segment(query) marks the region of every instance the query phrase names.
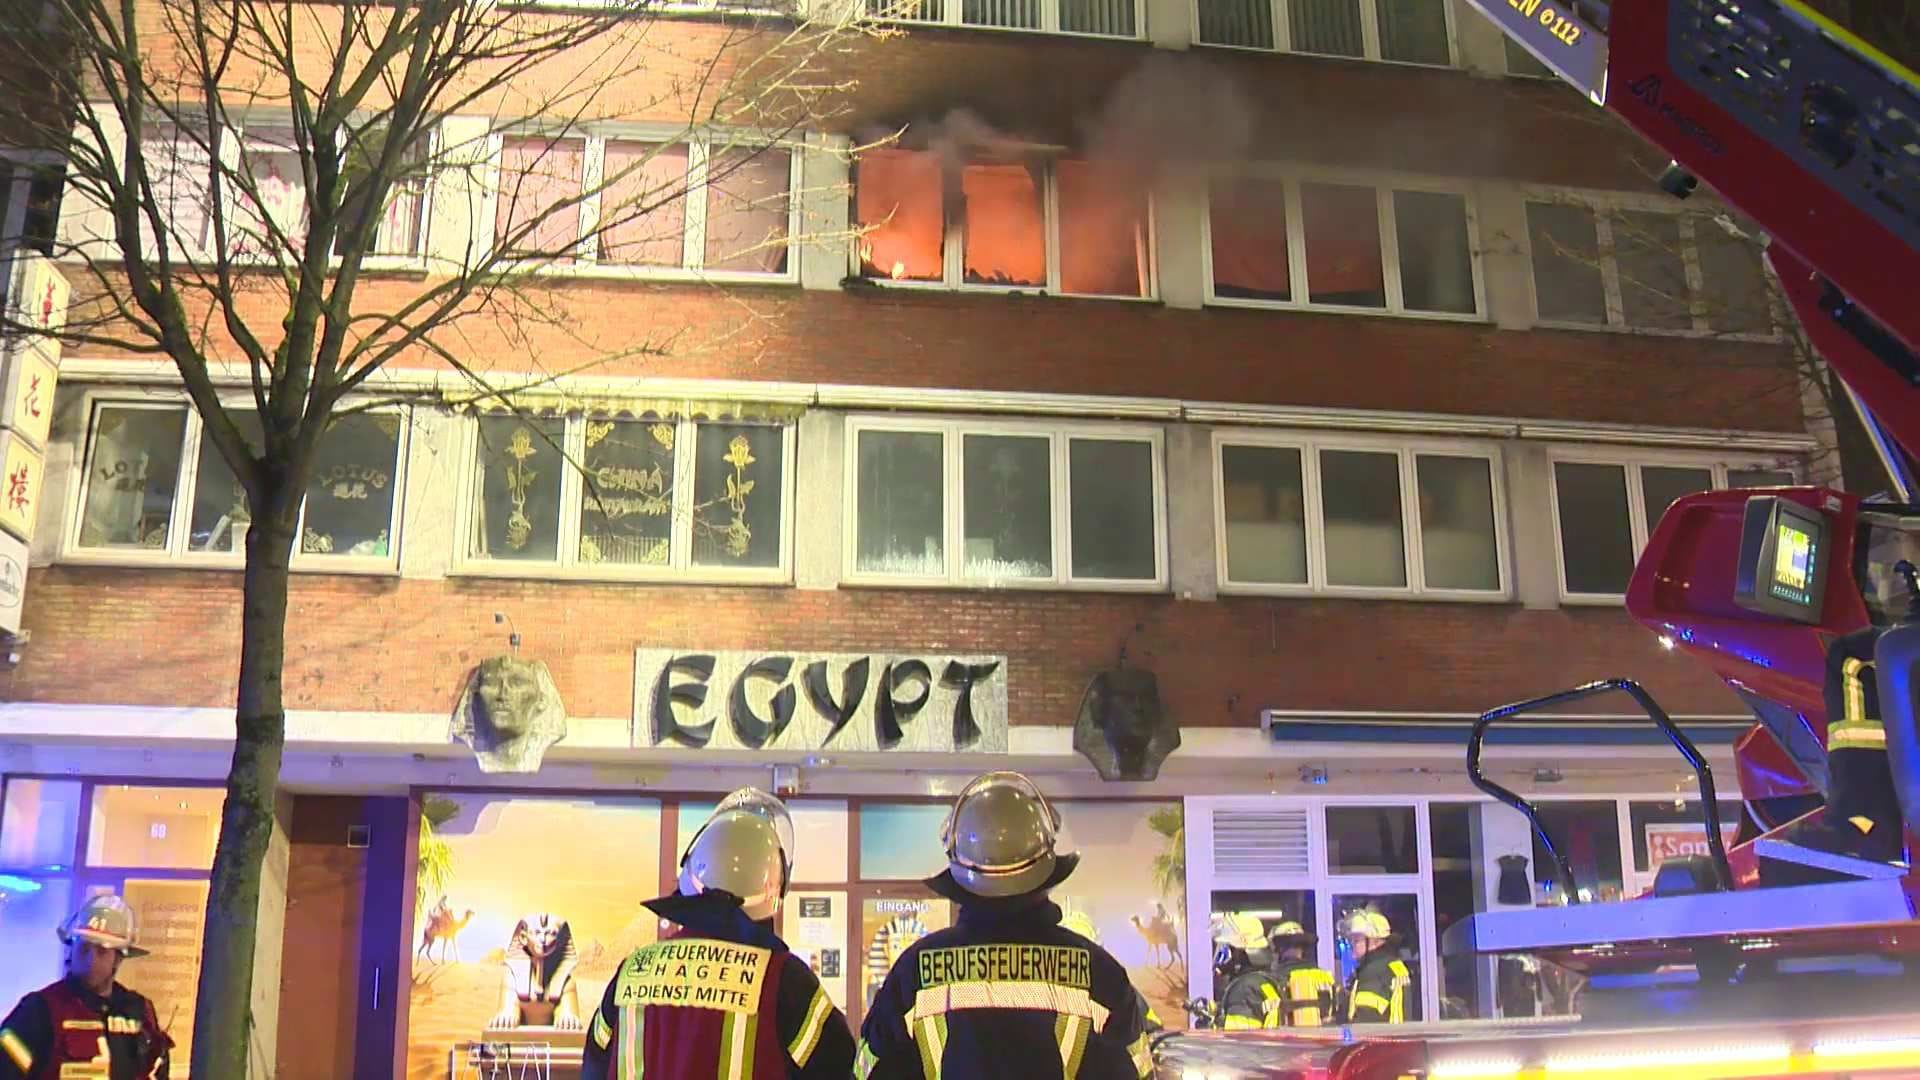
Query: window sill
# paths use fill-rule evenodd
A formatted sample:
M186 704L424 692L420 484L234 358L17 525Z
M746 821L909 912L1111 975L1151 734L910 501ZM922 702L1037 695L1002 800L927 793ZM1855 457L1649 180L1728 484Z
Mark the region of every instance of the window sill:
M1489 325L1492 319L1484 313L1454 313L1407 310L1397 311L1381 308L1306 303L1253 300L1209 295L1205 301L1207 307L1294 312L1312 314L1353 315L1479 325Z
M145 556L131 552L67 551L55 558L55 565L76 567L240 573L246 568L243 559L235 556ZM344 557L338 560L304 559L296 557L290 568L291 575L390 577L400 577L398 565L394 560Z
M1019 297L1043 300L1098 301L1138 304L1157 304L1161 302L1158 296L1137 296L1052 292L1042 287L1013 286L1009 287L969 284L954 285L943 282L897 281L858 276L853 276L843 280L843 290L848 291L869 289L915 293L957 295Z
M932 590L954 592L1029 592L1163 594L1170 590L1166 580L1133 582L1121 581L1061 581L1053 579L1013 579L956 581L946 578L891 576L866 573L849 573L843 577L841 584L847 588L880 589Z
M1536 329L1607 333L1619 335L1747 344L1782 345L1786 340L1784 334L1777 332L1770 335L1694 329L1676 329L1540 319L1536 318L1532 327Z
M1487 592L1468 590L1429 589L1416 592L1410 589L1355 587L1257 584L1223 582L1218 589L1219 594L1225 596L1303 599L1327 599L1382 600L1428 603L1508 604L1514 602L1510 591Z
M1576 607L1623 607L1626 599L1625 594L1571 594L1563 591L1560 598L1563 606Z
M918 30L984 31L1072 38L1087 40L1145 44L1149 39L1142 32L1131 35L1107 34L1033 27L999 26L989 24L894 18L875 16L876 22L910 31ZM1136 22L1141 21L1136 12Z
M577 278L591 280L702 284L795 286L800 285L800 276L797 271L780 274L694 271L682 268L604 264L593 262L570 262L549 265L532 272L540 276L556 278Z
M1441 71L1466 71L1464 67L1456 61L1441 63L1432 63L1367 56L1353 56L1342 54L1325 54L1297 49L1284 49L1274 46L1246 45L1203 41L1196 38L1193 44L1199 48L1228 50L1260 54L1303 57L1312 59L1353 63L1380 64L1415 69Z
M624 570L574 566L564 567L535 563L517 564L468 560L457 564L447 572L449 577L459 578L593 584L688 586L737 586L771 588L792 586L793 578L790 568L746 571L709 568Z

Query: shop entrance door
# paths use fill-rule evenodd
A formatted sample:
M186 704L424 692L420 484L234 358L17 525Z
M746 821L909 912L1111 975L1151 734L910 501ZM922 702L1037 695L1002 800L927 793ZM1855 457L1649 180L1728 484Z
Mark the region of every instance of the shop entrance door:
M870 886L860 890L855 954L852 958L855 991L848 1017L857 1028L890 970L904 950L928 934L951 926L954 918L953 904L918 885Z

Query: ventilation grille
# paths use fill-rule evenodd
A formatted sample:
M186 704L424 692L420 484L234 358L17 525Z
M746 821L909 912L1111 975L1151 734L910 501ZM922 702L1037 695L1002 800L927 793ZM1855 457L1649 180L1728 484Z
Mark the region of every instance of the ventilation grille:
M1213 816L1214 871L1222 875L1304 875L1310 872L1307 810L1301 809L1216 809Z

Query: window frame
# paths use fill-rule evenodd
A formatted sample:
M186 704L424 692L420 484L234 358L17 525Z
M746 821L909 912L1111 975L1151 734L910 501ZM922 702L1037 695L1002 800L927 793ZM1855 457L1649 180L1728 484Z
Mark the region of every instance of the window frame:
M1625 604L1626 593L1576 593L1568 589L1557 472L1560 463L1615 466L1625 468L1628 518L1633 559L1636 567L1646 547L1653 524L1646 521L1645 498L1641 473L1644 468L1706 469L1712 474L1713 486L1709 490L1729 490L1727 479L1729 471L1756 469L1785 472L1799 479L1805 467L1799 460L1782 463L1778 457L1770 458L1757 454L1639 450L1611 450L1599 448L1557 447L1549 449L1547 475L1558 594L1563 606L1616 606Z
M1047 423L1017 420L850 415L845 425L842 578L847 585L872 587L1082 591L1156 593L1170 589L1168 487L1164 429L1157 426L1094 422ZM964 440L966 435L1045 437L1049 443L1052 575L1048 577L992 579L966 576L964 560L965 515ZM948 569L941 575L903 574L858 570L860 500L858 466L858 437L867 431L910 434L938 433L942 438L943 555ZM1145 443L1150 447L1153 477L1155 575L1151 580L1078 577L1072 573L1072 514L1070 445L1075 438Z
M1156 304L1161 299L1156 220L1156 201L1150 186L1141 191L1147 209L1143 225L1146 239L1147 289L1143 295L1067 292L1061 286L1060 202L1057 166L1062 157L1047 160L1043 195L1044 241L1047 281L1040 285L1006 286L965 282L964 223L947 221L942 236L942 276L940 281L894 280L863 275L858 235L851 240L849 250L851 274L870 285L892 289L1010 295L1015 294ZM945 0L956 5L962 0ZM854 183L858 184L857 167ZM976 164L995 164L983 161Z
M865 11L866 16L877 22L911 28L915 27L995 31L1022 34L1045 34L1092 40L1117 41L1145 41L1149 39L1148 21L1149 13L1147 0L1133 0L1135 33L1128 36L1061 29L1060 0L1040 0L1040 26L1031 28L967 22L962 17L964 10L963 0L944 0L943 18L937 19L920 19L886 15Z
M243 570L245 563L244 548L228 552L193 552L186 549L198 476L204 421L184 391L140 394L106 388L89 388L81 397L86 423L79 455L80 476L66 496L59 560L63 564L186 569ZM90 548L79 545L97 446L97 416L102 406L157 411L184 409L187 415L183 428L181 458L169 520L168 543L164 549ZM297 573L399 576L405 504L414 422L410 405L384 405L367 412L397 416L400 420L392 482L388 556L366 556L308 553L302 550L306 519L304 495L289 565ZM226 407L251 408L255 403L249 397L223 392L220 399Z
M1732 212L1723 208L1676 210L1670 201L1635 194L1522 185L1518 191L1523 222L1523 247L1528 269L1526 284L1533 325L1542 328L1782 344L1790 319L1771 288L1765 298L1772 332L1758 333L1714 329L1709 322L1704 270L1696 240L1696 229L1715 212ZM1620 213L1654 213L1674 217L1679 235L1681 259L1689 291L1690 329L1640 326L1627 321L1617 253L1613 253L1613 219ZM1533 259L1535 238L1527 213L1528 204L1575 206L1592 214L1605 312L1604 323L1545 318L1540 311L1539 288Z
M1444 65L1432 64L1384 57L1381 52L1381 38L1378 9L1379 0L1353 0L1360 8L1362 55L1355 57L1293 49L1291 39L1290 0L1270 0L1274 46L1270 48L1205 41L1200 35L1202 0L1190 0L1188 12L1193 33L1193 45L1204 48L1215 48L1267 54L1288 54L1340 61L1392 64L1431 70L1456 70L1462 67L1459 24L1451 1L1434 0L1444 11L1448 60Z
M1430 439L1386 439L1347 434L1321 435L1306 432L1217 427L1211 437L1212 506L1216 575L1222 595L1277 596L1308 596L1490 603L1511 602L1515 590L1503 462L1500 445L1490 441ZM1227 446L1296 449L1301 456L1308 580L1303 584L1238 582L1231 579L1225 506L1224 450ZM1406 587L1336 585L1328 582L1325 542L1325 509L1321 497L1320 452L1328 450L1395 454L1398 466ZM1424 535L1419 519L1418 460L1421 456L1468 458L1487 461L1491 484L1495 553L1500 585L1495 591L1426 586Z
M1482 324L1491 322L1477 204L1471 186L1438 178L1393 176L1379 173L1312 169L1254 167L1231 172L1210 174L1203 197L1201 251L1205 306L1355 314ZM1290 299L1283 301L1220 296L1215 288L1211 199L1213 182L1232 178L1282 183L1287 226ZM1308 258L1302 191L1305 184L1369 188L1374 192L1385 300L1382 307L1311 302L1307 265ZM1471 314L1406 308L1394 204L1394 192L1440 194L1463 198L1475 309Z
M459 460L450 574L457 576L533 580L787 585L793 583L794 566L797 422L772 423L747 420L536 414L531 420L565 422L562 442L570 462L563 467L555 557L553 561L488 558L473 552L475 501L484 497L479 488L479 420L488 417L530 419L505 411L459 417L456 444ZM587 422L669 423L675 426L674 479L671 493L669 560L665 565L584 563L579 560L580 519L585 508L584 457ZM781 515L778 564L771 567L702 566L693 562L691 508L699 426L765 426L781 430Z
M582 144L581 190L603 186L605 144L612 140L686 145L688 152L680 265L672 267L600 262L587 237L597 228L602 190L578 203L579 231L570 263L554 261L537 269L543 275L635 280L682 281L752 284L799 284L802 252L801 192L804 143L739 131L691 133L683 126L637 123L594 124L582 130L550 132L533 120L492 130L487 137L482 200L476 222L484 224L486 243L494 245L502 200L503 152L506 139L580 140ZM786 269L782 274L704 269L708 197L707 162L715 151L742 149L783 151L789 154Z

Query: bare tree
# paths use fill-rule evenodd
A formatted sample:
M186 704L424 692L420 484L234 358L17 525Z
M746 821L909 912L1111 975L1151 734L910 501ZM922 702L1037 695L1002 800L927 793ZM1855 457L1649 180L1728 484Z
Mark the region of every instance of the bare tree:
M315 454L334 421L365 406L383 368L404 357L460 372L473 400L505 397L462 342L467 325L523 337L536 325L588 340L544 270L633 239L699 182L717 185L771 147L791 148L834 113L850 83L833 73L833 55L872 32L856 3L809 15L678 18L643 0L538 9L482 0L49 0L50 20L17 19L35 68L23 76L53 108L12 119L63 160L68 206L54 254L74 283L66 346L171 360L212 444L244 493L247 529L234 749L208 904L190 1067L197 1077L245 1077L257 905L286 731L282 688L290 560ZM584 175L569 142L606 120L655 121L644 148ZM598 344L596 356L658 355L677 346L670 334ZM698 139L705 170L656 168L661 156ZM445 202L423 197L435 184L478 194L449 222ZM742 241L743 250L795 243L784 227ZM425 253L418 241L430 225L453 230ZM222 401L234 375L250 393L240 404ZM409 274L381 273L391 256L410 256Z

